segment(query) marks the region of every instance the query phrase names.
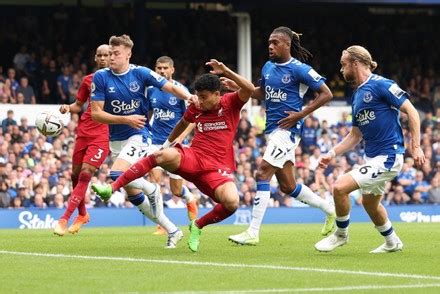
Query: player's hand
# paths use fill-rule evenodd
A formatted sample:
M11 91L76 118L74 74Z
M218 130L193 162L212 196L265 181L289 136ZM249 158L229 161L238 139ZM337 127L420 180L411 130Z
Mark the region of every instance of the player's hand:
M289 129L294 126L297 122L303 118L301 114L299 112L291 111L285 111L286 114L288 114L288 116L278 121L279 127L285 129Z
M200 104L198 98L198 96L196 95L192 95L188 98L187 102L188 100L188 103L193 104L197 107L195 108L200 108Z
M224 74L227 69L226 65L225 65L221 62L215 59L212 59L208 62L206 62L206 65L208 65L212 67L214 69L210 71L210 73L218 75Z
M130 116L126 116L127 122L128 125L136 129L141 129L145 126L147 119L144 115L128 115Z
M411 153L415 163L416 167L421 168L425 162L425 156L423 151L420 146L416 148L413 148L411 149Z
M330 154L325 154L320 157L318 161L320 169L321 168L327 168L329 164L333 158L334 157Z
M220 77L221 84L226 88L231 91L237 91L239 90L239 86L232 80L225 77Z
M70 112L70 105L64 104L60 106L59 110L61 114L66 114L64 113Z

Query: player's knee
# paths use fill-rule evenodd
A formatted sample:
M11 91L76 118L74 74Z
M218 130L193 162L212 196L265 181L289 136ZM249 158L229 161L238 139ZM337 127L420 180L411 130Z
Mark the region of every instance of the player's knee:
M95 173L96 169L95 167L91 166L83 166L81 169L80 174L82 173L86 173L92 175Z
M180 187L175 187L171 186L171 193L174 195L182 198L183 194L182 192L182 188Z
M261 168L259 168L256 173L256 180L259 181L266 181L270 180L270 178L267 171L265 169Z
M344 184L339 181L336 181L333 186L333 193L334 197L340 197L345 195L346 193L346 189Z
M295 186L289 185L289 183L279 183L279 187L282 192L286 194L288 194L292 193L295 188L296 184Z
M239 205L239 201L238 197L235 199L229 199L223 203L223 206L229 211L234 212L238 209Z

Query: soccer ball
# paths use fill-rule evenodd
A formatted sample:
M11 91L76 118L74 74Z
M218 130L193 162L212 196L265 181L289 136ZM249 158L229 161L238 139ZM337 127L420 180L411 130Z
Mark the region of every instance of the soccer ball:
M63 122L60 117L55 114L48 112L42 112L37 115L36 119L35 124L38 130L42 135L52 137L58 136L62 131L64 126Z

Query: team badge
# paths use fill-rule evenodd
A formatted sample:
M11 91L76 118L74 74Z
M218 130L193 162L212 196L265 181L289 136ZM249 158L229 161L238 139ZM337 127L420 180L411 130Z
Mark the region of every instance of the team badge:
M135 82L131 82L129 85L129 88L131 92L137 92L140 88L139 83L138 85L137 81L133 81Z
M199 132L203 132L203 125L200 121L199 123L198 121L197 126Z
M367 103L371 102L373 98L372 94L371 93L367 91L368 92L365 92L363 99L364 102Z
M176 105L177 103L177 98L173 96L172 95L169 99L169 104L172 105Z
M290 74L284 74L282 78L282 82L285 84L287 84L291 81L291 77Z

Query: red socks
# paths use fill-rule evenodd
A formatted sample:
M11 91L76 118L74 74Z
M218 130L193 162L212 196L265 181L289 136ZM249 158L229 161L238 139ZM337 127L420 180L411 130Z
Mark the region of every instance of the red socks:
M123 187L134 180L143 176L149 172L153 168L157 166L157 162L153 154L143 158L138 161L134 164L126 171L118 177L116 181L112 183L112 187L113 191L116 191Z
M74 211L81 203L82 202L84 202L85 194L87 190L89 183L92 177L92 175L88 173L84 172L80 172L78 179L78 182L71 194L71 195L68 201L68 205L66 210L61 219L64 219L68 221L70 217ZM84 210L83 212L80 206L79 212L81 215L85 215L86 211L85 210L85 205L83 206Z
M217 204L213 209L202 217L196 220L195 222L198 228L202 229L204 226L222 221L234 213L236 211L230 211L225 208L222 204Z

